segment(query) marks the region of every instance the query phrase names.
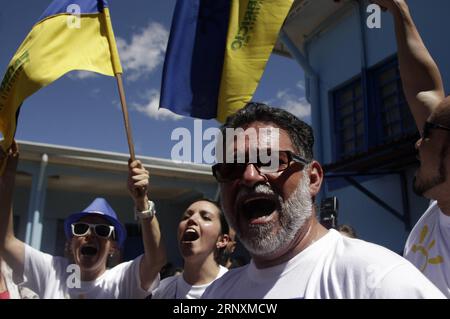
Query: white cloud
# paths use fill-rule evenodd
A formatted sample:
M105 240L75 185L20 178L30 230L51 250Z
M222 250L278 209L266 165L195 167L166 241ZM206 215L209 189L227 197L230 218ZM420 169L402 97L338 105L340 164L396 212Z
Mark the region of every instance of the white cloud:
M288 111L293 114L299 118L304 119L304 120L310 118L311 114L311 107L304 94L300 94L303 96L298 96L295 94L289 92L289 89L281 90L281 91L277 92L276 99L277 97L276 104L280 107ZM302 87L302 88L304 92L304 87Z
M143 113L147 116L153 119L162 120L178 120L182 118L182 116L176 114L166 109L159 109L160 93L156 90L152 89L152 90L147 91L144 95L145 102L141 104L137 103L132 103L132 108L137 111Z
M68 77L73 80L81 80L89 78L94 78L100 76L97 73L88 71L73 71L68 74Z
M100 95L101 91L101 89L99 88L95 88L91 90L91 96L95 96L96 97Z
M300 90L303 95L305 94L305 85L304 81L299 81L296 85L296 87Z
M304 120L308 120L311 116L311 106L306 99L305 94L305 87L304 82L299 81L296 86L300 92L296 93L291 93L289 89L278 91L276 97L275 101L271 101L272 104L277 105L281 108L287 111Z
M163 62L168 39L169 33L164 27L164 26L158 23L151 23L139 32L132 35L131 41L129 43L125 40L119 37L116 40L123 67L128 80L135 81L141 77L149 74L158 66Z

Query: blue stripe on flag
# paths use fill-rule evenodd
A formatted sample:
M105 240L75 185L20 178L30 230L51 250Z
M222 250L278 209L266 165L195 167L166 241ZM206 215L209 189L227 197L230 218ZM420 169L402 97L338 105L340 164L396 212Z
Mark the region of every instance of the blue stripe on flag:
M59 14L68 13L68 7L71 5L78 5L80 8L80 14L93 14L98 13L103 11L103 8L108 6L106 0L54 0L49 6L46 10L41 16L38 21L41 21L46 18L50 16Z
M165 108L182 115L205 119L216 118L218 98L225 52L231 4L231 0L177 0L172 23L170 36L164 66L161 93L160 107Z

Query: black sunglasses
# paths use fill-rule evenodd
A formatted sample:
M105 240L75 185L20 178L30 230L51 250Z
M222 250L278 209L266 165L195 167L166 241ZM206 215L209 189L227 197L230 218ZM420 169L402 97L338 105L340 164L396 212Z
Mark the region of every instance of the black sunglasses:
M71 224L72 232L73 235L78 237L85 236L89 233L92 228L96 236L107 239L108 238L112 235L114 236L114 226L105 224L93 224L82 222L79 222Z
M435 129L439 129L443 130L448 131L450 132L450 127L442 126L444 125L437 124L430 122L426 121L423 128L422 137L424 139L429 138L430 134L430 130Z
M240 178L243 174L249 164L253 164L255 167L261 174L268 175L281 172L290 167L293 162L302 164L302 168L311 162L304 158L289 151L278 151L278 162L273 166L271 161L261 161L258 154L256 163L250 163L247 155L244 163L238 163L236 159L231 163L218 163L212 166L212 172L217 181L221 183L229 182Z

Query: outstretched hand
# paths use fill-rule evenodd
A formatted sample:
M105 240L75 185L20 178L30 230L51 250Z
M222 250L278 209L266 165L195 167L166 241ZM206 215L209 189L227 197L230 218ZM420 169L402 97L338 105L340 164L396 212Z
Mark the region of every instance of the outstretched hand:
M146 209L147 201L147 194L149 183L149 172L145 169L140 161L135 159L132 163L130 159L128 169L128 180L127 187L128 185L128 190L134 201L137 209L144 210Z

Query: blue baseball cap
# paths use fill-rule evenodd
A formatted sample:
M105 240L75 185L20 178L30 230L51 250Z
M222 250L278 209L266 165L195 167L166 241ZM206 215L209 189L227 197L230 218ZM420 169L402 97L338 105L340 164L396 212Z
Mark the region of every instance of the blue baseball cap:
M64 227L66 238L70 240L73 236L71 228L71 224L77 222L82 218L86 216L94 214L104 218L114 227L115 231L115 239L117 240L119 247L121 247L126 238L126 229L118 219L116 214L112 208L104 198L96 198L92 203L81 212L74 213L65 219L64 223Z

